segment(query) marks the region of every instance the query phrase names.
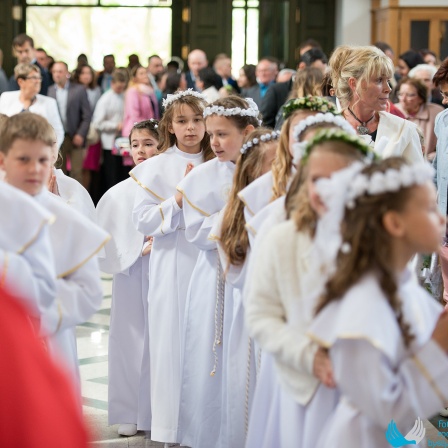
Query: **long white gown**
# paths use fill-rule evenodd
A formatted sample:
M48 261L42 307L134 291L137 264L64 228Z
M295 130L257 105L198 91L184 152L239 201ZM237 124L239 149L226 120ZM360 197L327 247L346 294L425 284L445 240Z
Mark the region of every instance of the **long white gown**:
M0 264L2 272L0 276L2 285L8 287L25 301L32 316L38 319L44 314L50 314L57 315L57 305L55 301L55 273L53 255L49 233L49 227L54 220L54 216L47 210L39 205L32 197L0 180L0 205L2 212L0 216L0 247L1 251Z
M80 384L75 330L75 326L84 322L99 309L103 295L97 255L111 237L103 230L88 219L65 204L61 198L45 190L41 192L35 196L36 200L56 217L54 224L50 227L50 237L53 250L56 274L56 298L58 305L58 316L46 315L42 316L42 325L49 333L48 348L55 358L59 359L65 364L74 380L75 386L79 388Z
M106 245L105 250L99 257L100 267L102 271L113 275L111 318L109 336L108 365L109 369L108 394L108 417L109 425L127 423L137 424L138 429L150 431L151 427L150 386L150 363L148 317L149 265L150 255L141 256L145 241L144 235L134 229L132 218L133 205L136 194L140 188L134 180L129 178L108 190L98 203L96 211L98 224L112 236L111 241Z
M187 165L192 162L195 166L203 162L202 153L188 154L173 146L165 152L138 165L129 174L141 187L137 193L134 204L133 217L134 226L143 234L154 237L150 262L150 274L151 282L149 290L150 303L149 308L149 335L151 359L151 406L152 412L151 435L152 440L168 443L177 443L179 426L178 422L181 381L181 353L186 297L189 283L199 250L185 239L185 224L182 209L178 206L174 197L177 186L184 176Z
M448 356L430 337L443 307L413 280L410 272L406 270L400 277L397 292L402 304L404 321L409 324L415 338L410 347L406 348L394 312L390 306L374 274L369 273L347 291L341 299L326 306L315 319L310 329L310 336L329 349L334 369L335 379L342 396L335 411L316 441L316 446L341 446L349 448L385 448L390 446L384 435L392 419L403 436L412 428L417 417L424 419L433 416L448 402Z
M228 298L232 293L231 289L225 289L222 273L218 274L219 259L215 240L209 237L213 226L226 202L232 183L235 166L233 162L221 162L216 158L196 168L179 183L178 190L183 193L183 208L186 226L186 238L199 249L199 255L189 284L185 314L184 343L182 354L182 385L179 416L180 420L180 428L179 441L184 445L197 448L211 448L220 446L219 436L221 425L222 395L222 372L224 367L223 346L226 340L220 332L223 322L222 308L229 306Z

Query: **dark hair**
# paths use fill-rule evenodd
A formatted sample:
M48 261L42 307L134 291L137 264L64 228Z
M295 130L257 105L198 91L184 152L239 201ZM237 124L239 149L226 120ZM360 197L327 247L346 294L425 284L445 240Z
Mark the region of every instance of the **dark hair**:
M168 70L166 77L164 93L167 94L172 94L176 92L179 88L182 76L182 75L183 74Z
M74 70L72 77L73 82L75 82L79 84L81 84L80 79L81 74L83 69L86 67L90 70L92 77L92 79L88 86L89 89L94 89L97 85L96 74L92 67L90 65L86 64L82 64Z
M299 62L299 63L304 62L308 68L309 67L310 67L313 62L320 60L324 63L328 63L328 59L324 52L320 49L316 48L312 48L306 52L300 57Z
M448 58L447 56L442 62L433 78L433 82L436 87L440 86L440 84L447 83L448 83Z
M34 47L34 40L28 35L24 33L18 35L13 39L12 44L13 48L22 46L26 43L28 42L33 49Z
M41 47L40 47L35 50L37 51L43 52L47 55L48 55L45 49Z
M419 52L420 54L423 58L428 55L433 55L436 60L438 59L436 53L426 48L424 49L420 49Z
M245 64L242 68L246 77L248 81L249 87L251 87L257 84L255 70L256 72L256 66L252 64Z
M398 83L396 88L396 92L399 92L400 88L403 84L406 84L414 86L417 92L417 94L422 100L424 105L427 101L428 95L428 91L426 85L421 81L415 78L403 77Z
M399 55L399 59L403 60L409 68L410 69L414 68L416 65L423 64L425 63L423 57L418 53L413 50L409 50Z
M262 61L267 61L276 65L277 69L280 70L281 68L280 66L281 64L279 59L275 57L271 56L263 56L265 57L261 57L258 62L259 63Z
M103 62L104 62L106 58L110 58L114 59L115 62L115 58L113 54L108 54L104 56L103 57Z
M221 77L217 74L213 68L210 67L206 67L199 70L198 75L200 79L204 84L204 89L210 88L211 87L215 87L218 91L222 86L223 88L223 83Z
M313 48L322 49L321 45L317 40L310 38L308 39L307 39L300 44L299 49L300 50L309 46L310 46Z
M387 51L391 51L393 54L393 50L392 47L388 44L384 42L380 41L377 42L373 44L373 45L378 48L385 53Z
M146 120L136 123L135 123L130 132L129 137L129 143L131 146L132 137L132 133L137 130L145 130L149 132L157 141L157 143L159 139L158 126L158 121L154 119L148 119L150 120Z
M334 96L334 91L332 96L330 90L332 89L334 90L332 84L331 72L327 72L323 77L321 85L321 88L322 96L326 97L333 96Z

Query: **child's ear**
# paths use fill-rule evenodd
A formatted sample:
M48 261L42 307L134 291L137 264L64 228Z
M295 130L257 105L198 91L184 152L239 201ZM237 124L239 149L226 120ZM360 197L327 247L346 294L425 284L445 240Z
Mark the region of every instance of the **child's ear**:
M255 128L252 124L249 125L247 125L245 129L243 131L243 135L246 136L251 132L256 129Z
M170 124L168 127L168 131L172 134L174 134L174 130L172 126Z
M390 235L394 237L399 238L403 236L405 232L405 222L401 214L395 211L388 211L383 215L382 222L385 229Z
M5 155L3 152L0 152L0 168L3 168L4 165Z

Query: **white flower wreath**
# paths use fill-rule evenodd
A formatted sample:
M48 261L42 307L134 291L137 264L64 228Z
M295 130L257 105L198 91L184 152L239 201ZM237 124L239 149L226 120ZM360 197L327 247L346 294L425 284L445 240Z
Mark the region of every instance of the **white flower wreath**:
M249 105L248 109L238 107L234 108L226 108L222 106L215 105L206 107L203 113L204 119L208 116L214 115L225 116L233 116L237 115L242 116L250 116L258 119L259 114L259 110L257 105L252 98L245 98L245 99ZM258 120L260 126L262 124L262 120Z
M245 143L240 150L240 152L243 156L251 147L258 145L256 144L267 142L272 140L276 140L278 139L280 135L280 131L274 131L271 133L264 134L260 136L260 139L256 138Z
M165 110L170 104L182 97L190 95L203 100L205 101L206 100L204 96L200 93L195 91L191 88L187 89L188 90L178 92L174 94L168 94L166 99L163 99L162 104Z

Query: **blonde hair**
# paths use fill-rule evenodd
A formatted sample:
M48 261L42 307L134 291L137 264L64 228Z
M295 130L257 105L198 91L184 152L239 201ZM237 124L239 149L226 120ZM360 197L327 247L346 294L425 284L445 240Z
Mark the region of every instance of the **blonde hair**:
M14 77L16 80L21 79L26 79L32 72L36 72L41 77L41 73L39 67L33 64L24 63L20 63L15 66L14 71Z
M393 259L392 244L393 238L383 226L383 216L389 211L401 212L406 206L415 186L411 186L394 192L389 191L385 193L376 195L365 195L357 198L355 208L345 210L345 215L341 227L342 240L351 245L350 253L339 252L335 263L336 271L326 284L326 291L319 301L316 311L318 313L330 303L339 299L368 272L375 272L381 287L395 315L404 339L405 346L408 347L413 338L410 327L404 320L401 299L397 296L398 288L394 272L391 264ZM393 157L365 167L362 172L370 177L376 173L384 173L389 169L399 169L408 163L403 158Z
M333 53L329 62L332 85L336 96L339 100L343 109L347 109L349 105L353 100L354 96L349 84L349 79L354 78L357 82L356 91L359 96L363 88L363 84L367 83L374 77L384 74L390 79L394 73L394 67L392 62L379 48L372 46L354 46L346 45L337 47Z
M312 96L322 96L322 89L323 75L321 70L314 67L306 67L305 69L299 70L295 76L294 82L291 90L291 94L288 99L303 97L311 95Z
M41 116L30 112L25 112L0 120L0 151L6 155L16 140L21 139L31 141L40 141L51 148L53 147L54 137L54 130L47 120Z
M179 112L184 105L190 107L195 114L199 114L202 116L206 103L205 101L192 95L184 95L169 104L165 110L163 116L158 125L159 142L158 147L158 155L166 151L171 147L176 144L176 135L172 133L168 130L172 125L175 114ZM206 131L203 138L201 141L200 147L203 152L203 160L206 161L213 159L215 156L211 148L209 136Z
M242 265L246 258L249 242L247 232L245 228L245 221L243 212L244 204L238 197L238 193L244 188L256 179L261 176L265 157L268 149L272 141L258 143L241 155L237 162L232 187L224 213L221 230L220 243L231 265ZM253 131L245 137L245 143L258 137L259 141L262 135L270 134L273 130L266 128L260 128Z

